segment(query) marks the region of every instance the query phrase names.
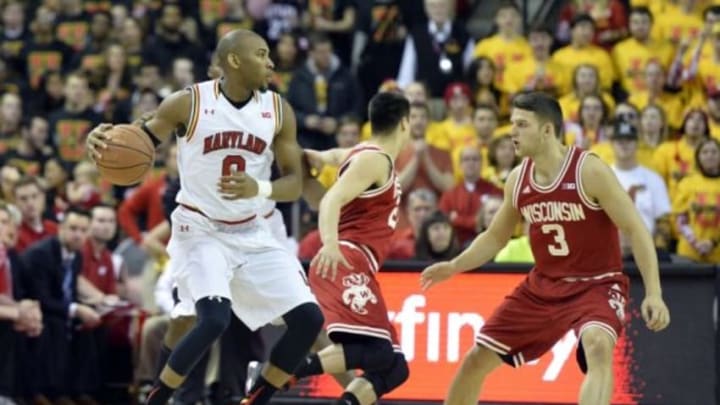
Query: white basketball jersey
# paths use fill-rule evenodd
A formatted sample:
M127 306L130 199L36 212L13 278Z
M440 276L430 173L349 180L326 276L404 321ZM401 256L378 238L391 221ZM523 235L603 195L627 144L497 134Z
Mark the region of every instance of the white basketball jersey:
M270 180L273 158L272 145L275 134L280 131L282 120L282 102L279 95L271 91L255 91L249 102L237 108L221 93L219 79L195 84L190 89L192 93L192 110L185 136L178 139L178 167L181 186L176 199L178 203L196 208L212 219L227 221L238 221L257 214L262 215L261 210L267 207L267 199L258 197L231 201L223 199L218 191L218 183L221 176L230 174L232 169L242 171L257 180Z

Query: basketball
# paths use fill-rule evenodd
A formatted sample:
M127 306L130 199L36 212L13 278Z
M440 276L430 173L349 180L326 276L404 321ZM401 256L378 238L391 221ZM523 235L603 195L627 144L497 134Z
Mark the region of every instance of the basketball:
M153 144L148 135L139 127L127 124L123 124L114 126L106 132L110 139L106 143L108 147L104 150L99 150L102 156L96 163L101 176L113 184L123 186L136 184L141 181L153 166L155 157Z

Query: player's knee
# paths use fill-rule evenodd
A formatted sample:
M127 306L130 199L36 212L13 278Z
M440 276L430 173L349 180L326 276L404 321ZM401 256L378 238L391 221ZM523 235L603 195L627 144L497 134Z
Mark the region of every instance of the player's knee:
M369 381L373 388L377 397L380 397L392 391L404 383L409 377L409 368L406 359L402 353L394 353L390 367L380 371L368 372L363 375L363 378Z
M583 332L581 338L582 348L587 364L588 370L597 367L607 367L611 365L614 348L614 339L605 331L599 328L589 328Z
M388 370L393 364L395 353L391 342L385 339L369 337L367 340L361 343L355 343L343 344L343 348L346 366L353 369L357 368L366 371Z
M463 364L463 367L467 368L477 373L481 373L482 375L486 375L503 363L499 355L499 354L482 345L475 345L466 353Z
M324 318L321 310L317 303L309 302L300 305L296 307L283 316L283 320L287 326L288 330L292 330L294 334L308 335L315 339L322 328L324 322Z
M231 302L227 298L217 297L206 297L197 301L196 305L197 317L197 327L202 329L212 336L220 336L228 326L232 317L231 308Z

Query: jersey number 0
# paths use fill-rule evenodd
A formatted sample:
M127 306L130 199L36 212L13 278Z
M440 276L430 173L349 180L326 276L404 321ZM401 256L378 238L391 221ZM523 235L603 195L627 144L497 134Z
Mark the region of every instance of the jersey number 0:
M222 176L230 176L234 168L235 172L245 172L246 161L242 156L238 155L229 155L224 158L222 162Z

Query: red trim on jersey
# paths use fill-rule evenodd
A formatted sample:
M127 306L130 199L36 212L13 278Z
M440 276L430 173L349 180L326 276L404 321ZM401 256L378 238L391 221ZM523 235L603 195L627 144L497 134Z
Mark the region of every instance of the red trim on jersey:
M236 221L227 221L214 219L209 217L205 213L198 209L194 207L180 203L179 205L186 209L199 214L213 221L228 225L238 225L249 222L257 217L257 215L253 215L244 219Z
M585 151L581 153L581 154L576 165L576 170L575 177L577 185L577 189L581 202L590 209L595 210L602 210L601 206L593 201L585 192L583 185L581 173L582 173L582 167L585 162L585 160L590 153Z

